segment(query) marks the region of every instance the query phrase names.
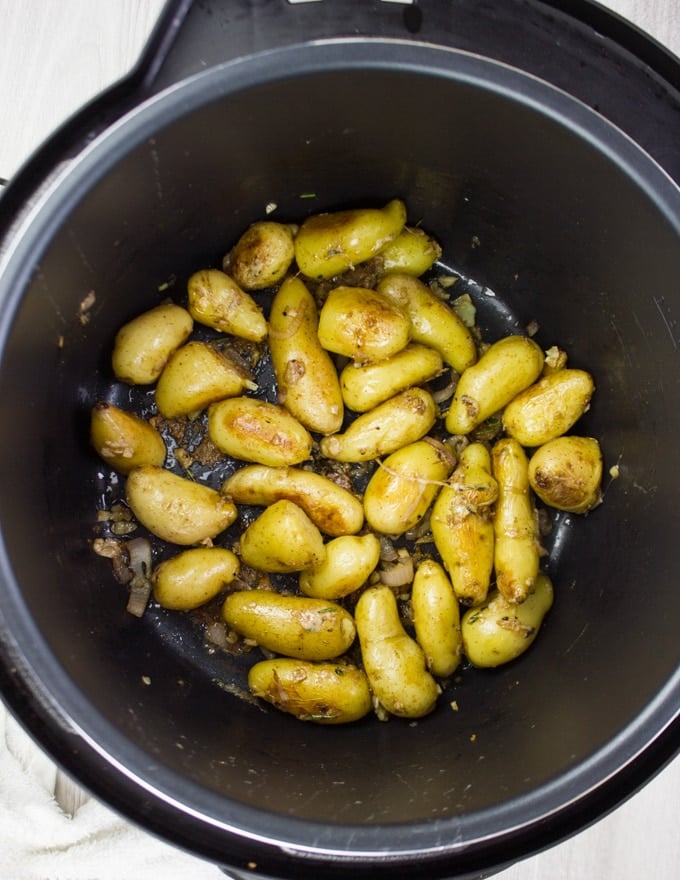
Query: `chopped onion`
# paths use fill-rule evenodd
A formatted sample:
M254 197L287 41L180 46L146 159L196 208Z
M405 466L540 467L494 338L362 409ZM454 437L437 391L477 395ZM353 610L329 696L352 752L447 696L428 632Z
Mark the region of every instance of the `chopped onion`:
M129 585L130 591L126 610L135 616L140 617L144 614L150 598L152 586L149 578L152 566L151 549L149 541L144 538L137 538L125 543L129 558L128 566L134 575Z
M393 565L379 570L380 579L383 584L391 588L401 587L412 583L414 576L414 571L413 560L406 549L401 547L398 553L399 561Z

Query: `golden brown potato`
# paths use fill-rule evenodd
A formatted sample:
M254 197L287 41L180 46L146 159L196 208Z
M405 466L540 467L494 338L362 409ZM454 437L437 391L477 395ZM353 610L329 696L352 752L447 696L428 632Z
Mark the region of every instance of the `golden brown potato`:
M462 652L462 642L459 605L450 582L442 566L434 560L426 559L417 567L413 583L411 600L416 640L425 654L427 667L432 674L438 677L449 677L459 665Z
M231 550L220 547L200 547L186 550L161 562L154 570L151 577L155 599L163 607L175 610L188 611L199 607L217 596L224 587L232 582L239 570L239 559Z
M449 450L442 444L425 439L408 445L388 456L371 478L364 493L364 512L367 523L377 532L388 535L399 535L414 527L426 513L436 495L454 467L455 459Z
M403 350L388 358L374 363L360 364L350 363L341 371L340 378L342 396L347 407L355 412L362 413L368 412L403 391L426 382L440 374L443 368L442 358L436 350L411 342Z
M526 336L508 336L492 344L476 363L464 371L457 386L451 405L446 417L446 428L453 435L467 435L488 418L505 407L514 397L534 382L540 374L543 366L544 354L538 345Z
M343 462L356 462L367 461L387 455L408 444L424 437L436 421L437 407L431 394L424 389L413 388L396 395L353 421L344 433L322 438L320 445L321 454L328 458Z
M348 357L357 362L371 362L385 359L402 350L408 344L411 325L407 316L386 297L369 288L340 286L330 291L320 311L318 329L318 339L325 350Z
M317 566L323 563L326 557L326 552L322 537L318 529L303 510L291 501L283 499L272 504L243 531L240 542L240 556L245 564L266 572L290 573Z
M302 571L299 578L299 588L304 595L335 600L346 596L363 586L377 566L380 558L380 541L374 534L368 533L361 536L349 535L339 536L326 543L326 559L318 566Z
M329 660L340 656L348 650L356 635L355 624L350 614L340 606L327 600L281 594L267 590L247 590L231 593L225 600L222 611L223 618L229 627L244 637L254 641L263 648L288 657L313 661Z
M272 466L295 465L309 458L313 441L308 431L284 408L261 400L244 396L230 398L213 404L208 409L208 430L210 438L219 450L237 459Z
M309 278L317 280L329 279L341 274L374 256L403 230L406 219L406 207L400 200L392 200L383 209L365 208L312 215L303 222L295 239L295 256L300 271Z
M603 465L600 445L595 438L572 436L565 436L550 441L539 448L530 459L528 475L531 487L539 498L546 504L557 509L573 513L584 514L600 503L602 495L601 486Z
M399 235L381 249L380 254L383 270L389 273L395 272L406 273L413 276L420 276L430 268L440 258L442 251L441 247L437 241L420 228L406 226Z
M514 398L503 411L502 422L506 433L514 437L525 447L537 447L566 433L587 409L595 389L592 377L587 371L576 369L561 369L542 378Z
M112 357L112 368L117 379L130 384L151 384L157 380L171 355L189 336L193 328L193 320L188 311L180 306L169 303L158 306L143 313L124 325L116 335Z
M362 593L357 603L355 613L356 628L360 643L364 667L373 694L386 711L397 716L414 718L424 716L433 710L440 690L433 677L426 669L426 659L422 648L405 631L400 620L397 603L393 592L388 586L370 587Z
M388 297L407 314L411 321L411 337L414 342L421 343L439 352L443 360L460 374L477 361L477 348L471 331L448 305L438 297L419 279L404 273L388 275L379 282L377 290Z
M256 385L240 365L212 346L202 341L192 340L178 349L171 355L158 380L155 397L159 413L167 419L187 415L195 415L210 404L223 399L240 395L247 389L253 389Z
M544 618L553 604L553 588L550 580L545 574L539 574L530 593L521 604L510 603L497 591L493 591L483 606L466 611L462 619L462 635L465 655L473 665L480 667L495 667L513 660L526 651L536 638Z
M480 605L486 598L491 581L494 559L494 545L493 506L498 496L498 484L491 474L490 456L485 446L480 443L471 443L462 451L459 462L447 485L440 492L433 505L430 521L435 544L450 578L455 595L463 605Z
M300 720L324 724L341 724L353 722L365 716L371 710L372 700L367 678L361 669L347 663L312 662L287 658L277 658L256 663L250 670L248 676L249 688L254 695L270 703L280 710L293 715Z
M160 467L142 466L131 471L127 478L126 495L128 503L137 520L156 536L171 543L181 545L192 545L215 537L233 523L237 515L236 507L231 500L207 486L176 475Z
M346 489L323 475L302 468L284 467L270 467L263 465L250 465L241 468L225 481L221 491L238 503L267 506L278 500L285 499L292 501L304 510L317 527L326 535L335 536L358 533L364 524L364 513L361 501Z
M143 465L163 466L166 456L166 446L161 436L155 428L142 418L123 410L108 402L100 401L91 409L90 434L92 445L103 461L119 473L126 474L136 467Z
M288 225L271 221L260 221L252 224L243 234L225 258L223 267L244 290L258 290L270 287L280 282L285 276L295 257L295 251L292 228Z
M269 346L278 386L279 402L295 416L301 424L311 431L323 434L331 434L339 430L343 423L344 408L337 371L329 354L320 344L318 334L318 316L314 298L299 277L290 277L283 283L273 299L269 321Z
M522 446L512 438L502 438L493 446L491 454L493 474L498 484L498 495L493 522L495 539L494 560L497 588L509 603L522 603L532 590L538 573L540 548L537 519L530 491L528 472L528 461Z
M233 278L218 269L206 269L193 274L188 280L188 308L194 320L213 329L255 342L259 342L265 339L267 334L267 324L261 310L249 294L243 290Z

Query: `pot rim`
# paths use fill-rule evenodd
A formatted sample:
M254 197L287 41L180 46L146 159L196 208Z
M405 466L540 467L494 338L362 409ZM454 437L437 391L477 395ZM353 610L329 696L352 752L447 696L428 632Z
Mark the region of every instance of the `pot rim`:
M4 654L3 693L31 731L65 768L95 793L141 824L180 845L217 859L258 847L284 876L313 876L320 863L351 864L354 874L359 866L369 875L377 870L393 875L393 862L454 866L456 858L503 845L523 849L535 847L539 831L545 846L565 836L565 824L578 826L578 820L564 822L599 790L607 790L598 811L600 815L633 792L615 781L666 736L674 741L662 749L664 764L680 746L680 668L642 712L604 748L544 786L477 813L404 825L329 825L261 811L206 790L167 768L148 780L146 754L132 743L123 741L114 725L91 708L73 681L69 680L26 612L19 586L13 576L3 535L0 547L0 653ZM193 76L148 99L111 125L66 167L58 170L14 228L0 263L0 348L4 348L16 309L33 267L49 242L52 230L60 225L82 196L127 154L180 117L233 93L276 80L341 69L384 69L440 77L496 93L558 123L603 154L630 177L680 235L680 190L668 174L626 134L574 97L527 73L473 53L422 43L390 39L342 38L272 50L227 63ZM83 775L81 762L73 759L74 740L91 755L92 773ZM159 807L154 819L129 794L138 788ZM292 856L305 862L291 867L285 861ZM184 833L177 830L177 819L186 821ZM101 777L102 761L110 772ZM121 780L127 791L115 791Z

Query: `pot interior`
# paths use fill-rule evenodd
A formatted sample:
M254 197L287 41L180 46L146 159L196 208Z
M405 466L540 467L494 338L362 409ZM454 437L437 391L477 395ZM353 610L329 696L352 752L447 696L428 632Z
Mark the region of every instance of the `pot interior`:
M308 48L235 65L196 79L131 114L83 155L26 226L3 279L5 314L0 392L6 427L2 433L0 513L6 554L5 590L17 620L15 636L45 690L101 749L155 789L219 822L234 821L236 804L337 829L455 821L457 840L475 836L465 823L483 816L487 831L521 821L524 811L555 809L565 798L564 779L575 797L629 760L672 717L680 650L674 556L680 469L677 364L680 200L671 184L633 145L565 96L474 57L384 44L369 55L359 46ZM571 364L593 372L598 390L577 431L601 439L605 460L605 502L587 517L557 516L545 565L554 580L557 599L536 642L522 658L496 670L462 669L431 716L417 722L365 720L341 729L306 724L225 693L224 684L243 684L250 659L206 650L202 631L189 616L151 606L141 621L125 613L125 591L90 547L102 493L117 491L88 443L88 412L97 399L111 396L110 352L115 331L127 320L168 297L184 303L188 275L219 262L240 233L276 202L273 219L299 221L309 213L355 205L379 205L396 196L405 200L411 222L421 222L443 245L445 264L473 280L481 327L488 339L538 323L537 342L566 348ZM90 290L96 299L84 318L78 310ZM139 402L139 393L124 389L116 399Z

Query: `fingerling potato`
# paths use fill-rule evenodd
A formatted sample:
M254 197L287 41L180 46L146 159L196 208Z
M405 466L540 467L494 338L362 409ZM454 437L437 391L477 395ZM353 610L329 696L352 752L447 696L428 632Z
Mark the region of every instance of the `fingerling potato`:
M365 208L312 215L303 222L295 239L295 257L300 271L307 277L317 280L328 279L341 274L374 256L403 230L406 220L406 210L404 202L394 199L381 209Z
M112 356L113 372L118 380L134 385L152 384L158 379L170 356L189 336L193 328L193 321L189 311L177 305L169 303L160 305L141 314L121 327L115 338Z
M323 661L338 657L348 650L356 636L356 627L351 615L340 606L327 600L281 594L267 590L247 590L230 593L225 600L222 610L222 617L229 627L244 637L253 640L261 647L287 657L313 661Z
M208 410L208 432L211 440L219 450L237 459L272 466L295 465L309 458L313 443L311 435L285 408L254 398L239 396L220 401L211 405Z
M223 588L234 580L239 570L239 559L231 550L220 547L200 547L186 550L161 562L154 570L151 578L155 600L163 607L175 610L187 611L200 607L218 595Z
M240 540L240 556L245 564L266 572L289 573L320 565L326 559L326 552L322 537L318 529L300 507L288 500L282 499L267 507L262 514L245 529Z
M338 374L330 355L320 344L318 334L318 314L313 296L299 278L292 277L285 280L273 299L269 321L269 346L274 370L278 385L279 401L305 427L311 431L325 435L339 431L343 421L344 409Z
M415 343L411 343L398 353L375 363L363 364L351 363L344 367L340 375L341 393L346 406L354 412L363 413L367 412L401 392L410 388L424 384L441 373L443 369L442 357L434 349Z
M603 465L601 448L598 441L594 438L571 435L552 440L542 446L533 454L529 463L528 476L531 487L538 497L546 504L557 509L573 513L584 514L600 503L602 496L601 486Z
M400 717L417 718L425 715L433 710L440 690L432 676L427 670L425 654L417 642L406 633L400 620L397 603L393 591L388 587L370 587L361 594L355 609L355 621L363 659L364 668L372 692L387 712Z
M465 655L472 664L479 667L494 667L510 662L525 652L535 640L544 619L553 604L553 587L549 578L542 573L537 576L534 585L522 604L509 603L498 591L493 591L483 606L466 610L462 620L462 636Z
M446 429L453 435L467 435L488 418L505 407L514 397L534 382L540 374L543 367L544 355L539 346L527 336L508 336L492 344L474 365L469 367L462 373L446 418Z
M316 567L301 571L299 578L299 588L304 595L334 600L343 598L363 586L377 566L380 558L380 541L374 534L368 533L361 536L349 535L337 537L326 543L326 559Z
M426 559L417 566L412 587L411 602L416 640L424 652L428 670L435 676L444 678L450 676L459 665L462 651L462 642L459 605L450 581L441 565L434 560Z
M163 540L180 545L192 545L215 537L233 523L237 515L236 507L230 499L210 487L179 476L160 467L146 465L133 469L127 477L126 496L130 508L138 521L152 533Z
M143 465L162 466L166 457L166 446L159 432L145 420L114 405L105 401L99 401L92 409L90 419L90 436L93 447L103 461L120 474L126 474L136 467Z
M188 309L197 322L221 332L230 334L254 342L259 342L265 339L267 334L267 324L261 310L251 296L241 288L234 278L217 269L206 269L193 274L188 280Z
M270 703L278 709L293 715L300 720L323 724L341 724L350 723L363 717L371 710L372 700L367 678L364 672L356 666L345 663L314 662L284 658L276 658L257 663L249 670L248 677L249 688L254 695Z
M270 287L280 282L285 276L294 259L295 253L293 230L288 225L271 221L259 221L252 224L242 235L223 261L223 267L244 290L259 290Z

